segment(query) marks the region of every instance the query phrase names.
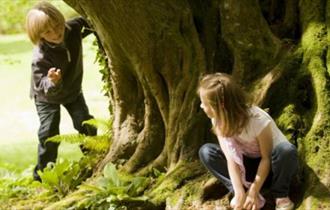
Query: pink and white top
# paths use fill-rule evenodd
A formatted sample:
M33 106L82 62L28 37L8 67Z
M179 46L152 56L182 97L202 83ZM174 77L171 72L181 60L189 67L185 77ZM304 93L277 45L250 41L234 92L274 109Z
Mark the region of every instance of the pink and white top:
M234 162L239 166L240 170L241 180L243 185L248 188L250 187L252 183L246 180L246 172L243 161L243 152L240 146L238 145L236 140L231 138L222 137L218 140L226 143L224 144L227 148L227 152L228 150L230 154L229 154ZM257 208L260 209L265 205L265 199L259 192L258 196L259 200L258 199L258 204Z
M265 128L270 124L272 135L273 150L280 142L287 141L286 137L283 134L276 125L274 121L265 111L255 105L250 108L250 117L249 121L247 125L239 135L230 138L218 136L218 140L224 142L226 147L229 154L234 162L239 166L241 174L241 178L242 182L245 187L250 187L251 182L246 181L245 176L245 168L243 162L243 155L252 158L256 158L261 156L259 144L257 138L263 130ZM259 204L258 208L262 208L265 203L265 200L261 194L259 194Z
M255 158L256 157L260 157L260 151L258 142L257 138L266 126L270 125L272 134L273 150L280 142L287 141L287 140L283 133L279 129L272 118L271 118L267 112L256 106L252 106L250 109L250 117L249 121L247 125L240 134L234 137L236 139L237 143L242 149L244 155Z

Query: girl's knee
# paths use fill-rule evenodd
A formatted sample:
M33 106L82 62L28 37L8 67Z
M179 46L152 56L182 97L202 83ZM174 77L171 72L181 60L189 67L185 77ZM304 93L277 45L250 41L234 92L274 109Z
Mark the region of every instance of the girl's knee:
M273 155L273 164L279 164L292 167L292 169L296 168L298 165L298 163L297 150L295 146L288 142L283 142L276 146L275 151Z
M296 147L292 144L288 142L283 142L278 145L277 145L275 149L275 153L279 154L280 156L285 158L288 157L296 157L297 155L297 151Z
M204 160L208 159L208 158L215 149L215 144L209 143L207 143L203 145L202 146L199 150L199 155L200 159Z

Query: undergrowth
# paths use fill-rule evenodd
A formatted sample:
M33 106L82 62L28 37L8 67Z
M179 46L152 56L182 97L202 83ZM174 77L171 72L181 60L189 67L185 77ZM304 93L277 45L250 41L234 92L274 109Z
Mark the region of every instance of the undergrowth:
M155 181L150 177L137 177L118 171L113 163L108 163L103 170L98 176L91 178L98 162L104 157L110 146L112 133L111 134L112 121L97 120L94 119L84 122L95 127L102 131L102 134L94 137L77 134L59 135L46 140L56 142L65 142L73 144L79 144L89 151L77 161L71 161L64 159L60 159L55 163L49 163L43 172L39 171L42 182L33 181L31 176L33 168L28 168L20 174L14 174L7 170L3 169L0 173L0 209L44 209L57 203L61 203L55 209L110 209L114 210L125 209L129 209L128 204L136 202L142 203L147 201L149 198L143 195L144 191ZM76 202L63 202L67 197L70 201L70 196L75 198ZM155 171L154 177L160 178L162 173Z
M39 171L42 182L41 183L33 180L31 175L33 168L29 168L25 170L20 174L13 173L5 169L1 169L0 174L0 209L27 209L39 209L40 205L45 206L49 202L53 202L61 199L74 190L89 177L93 174L93 170L97 163L106 153L110 145L112 121L97 120L93 119L85 122L83 122L96 127L101 131L102 134L94 137L79 134L59 135L51 138L46 141L74 143L75 144L79 144L89 151L78 161L71 161L64 159L60 159L55 163L49 163L43 172Z

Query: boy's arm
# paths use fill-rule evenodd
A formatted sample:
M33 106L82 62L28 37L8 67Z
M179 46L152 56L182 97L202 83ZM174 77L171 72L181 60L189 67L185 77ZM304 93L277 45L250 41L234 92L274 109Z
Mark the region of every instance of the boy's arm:
M245 208L251 209L257 208L258 196L260 190L269 173L271 164L271 155L273 143L272 142L272 136L270 124L268 124L261 132L258 136L257 139L259 144L261 155L261 160L259 164L258 168L254 181L249 189L246 201L244 205ZM255 207L252 206L255 205Z
M87 21L87 20L82 17L78 17L74 19L80 26L82 30L82 38L83 38L89 35L90 34L95 32L95 31Z
M34 88L35 91L40 92L42 91L46 96L49 95L53 95L57 93L61 88L62 83L60 81L56 84L49 79L48 74L49 69L51 69L51 64L45 61L37 61L32 63L32 77Z

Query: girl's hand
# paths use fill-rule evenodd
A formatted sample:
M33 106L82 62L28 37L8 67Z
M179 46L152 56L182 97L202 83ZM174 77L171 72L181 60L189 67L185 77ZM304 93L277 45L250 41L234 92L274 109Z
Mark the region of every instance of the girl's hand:
M259 200L258 196L258 192L256 192L252 190L251 191L251 187L247 194L243 207L245 208L243 209L250 210L257 210L258 208L258 198Z
M56 84L60 81L61 77L61 70L59 69L55 69L57 68L53 67L49 69L48 72L47 76L49 80L55 84Z
M243 193L235 193L235 195L231 201L230 204L231 208L233 208L235 210L239 210L243 209L243 205L245 201L246 197L246 196L245 192L241 192Z

